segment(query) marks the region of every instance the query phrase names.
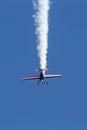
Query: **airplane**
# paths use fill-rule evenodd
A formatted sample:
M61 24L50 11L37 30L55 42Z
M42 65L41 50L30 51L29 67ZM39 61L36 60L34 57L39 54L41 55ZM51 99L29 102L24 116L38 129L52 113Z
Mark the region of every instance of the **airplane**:
M61 74L45 74L45 71L49 69L46 68L42 68L44 69L37 69L35 70L40 72L40 74L36 76L28 76L21 79L24 80L30 80L39 79L37 83L38 86L39 84L40 83L45 84L49 84L44 80L47 78L52 78L64 76Z

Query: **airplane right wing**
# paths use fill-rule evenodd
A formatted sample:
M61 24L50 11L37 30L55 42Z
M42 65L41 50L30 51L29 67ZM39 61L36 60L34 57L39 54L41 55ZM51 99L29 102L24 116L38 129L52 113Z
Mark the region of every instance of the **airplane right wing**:
M29 76L22 78L22 80L30 80L39 79L39 76Z
M61 74L47 74L43 76L46 78L52 78L64 76Z

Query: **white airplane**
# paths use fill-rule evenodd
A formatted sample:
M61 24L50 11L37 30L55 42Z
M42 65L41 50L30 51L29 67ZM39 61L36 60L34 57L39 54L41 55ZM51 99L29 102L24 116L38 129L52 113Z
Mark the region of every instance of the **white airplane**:
M44 84L49 84L44 80L47 78L52 78L64 76L61 74L45 74L44 72L49 69L45 68L42 68L44 69L36 69L36 71L40 71L40 74L36 76L28 76L21 79L24 80L30 80L39 79L37 83L39 85L40 82Z

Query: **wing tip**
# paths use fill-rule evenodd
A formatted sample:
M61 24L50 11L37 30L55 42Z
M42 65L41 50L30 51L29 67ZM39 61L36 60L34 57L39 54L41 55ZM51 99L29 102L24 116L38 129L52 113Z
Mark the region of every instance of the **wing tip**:
M60 77L64 76L62 75L64 74L59 74Z
M21 78L21 80L26 80L26 78Z

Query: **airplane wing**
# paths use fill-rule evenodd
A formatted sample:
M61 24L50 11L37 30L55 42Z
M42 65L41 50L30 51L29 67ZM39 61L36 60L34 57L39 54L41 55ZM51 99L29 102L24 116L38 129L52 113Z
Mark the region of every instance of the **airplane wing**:
M61 74L47 74L43 76L46 78L50 78L61 77L63 75Z
M29 76L22 78L22 80L30 80L39 79L39 76Z

